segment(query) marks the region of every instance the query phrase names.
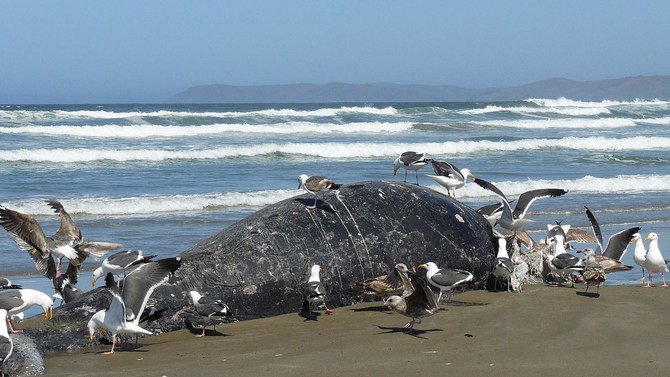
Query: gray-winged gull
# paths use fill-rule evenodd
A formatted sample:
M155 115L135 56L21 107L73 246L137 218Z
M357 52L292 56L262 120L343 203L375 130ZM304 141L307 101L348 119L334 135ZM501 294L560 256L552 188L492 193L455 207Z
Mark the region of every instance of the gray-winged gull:
M510 204L503 192L490 182L476 177L473 181L481 187L494 193L502 199L503 209L501 216L498 220L498 223L501 227L515 232L523 228L530 220L524 218L531 204L536 200L543 197L554 197L561 196L567 193L567 190L555 188L539 189L524 192L519 197L513 211Z
M104 354L111 354L115 352L116 339L118 334L128 333L133 334L152 334L138 325L144 309L150 296L157 287L167 282L169 278L181 265L181 257L163 259L142 265L127 275L120 289L112 280L108 279L107 286L112 294L112 301L108 309L98 311L92 316L87 325L89 336L89 341L92 343L96 329L100 327L106 329L112 336L112 349Z
M455 166L445 161L435 161L431 161L435 175L426 175L447 189L448 196L455 198L455 190L464 186L468 177L474 179L475 177L468 168L459 169Z
M215 330L216 326L216 320L232 316L230 309L221 299L211 299L205 296L203 296L198 292L194 290L189 291L189 295L195 309L196 313L212 322ZM205 336L205 332L206 326L203 325L202 334L195 336L201 337Z
M642 237L639 233L635 233L630 243L635 242L635 245L633 258L635 263L641 267L642 273L642 284L645 285L645 264L647 251L643 242Z
M404 183L407 179L407 173L409 169L415 171L416 177L416 184L419 185L418 174L418 170L425 166L426 164L432 160L425 158L425 154L412 151L405 151L394 161L393 172L394 177L397 173L397 172L401 167L405 169L405 174Z
M342 185L336 183L330 179L326 177L322 176L307 176L306 174L302 174L298 178L299 183L298 188L302 188L308 192L314 195L314 205L306 207L309 208L315 208L317 203L317 193L324 191L335 191L339 189Z
M439 303L443 293L448 291L448 301L450 301L453 287L472 281L474 275L466 270L458 269L444 268L440 269L433 261L418 265L419 268L426 269L426 279L429 284L438 289L440 292L436 301Z
M7 289L18 289L23 288L19 285L14 284L8 279L4 278L0 277L0 290Z
M497 289L497 284L500 284L501 288L504 280L508 291L510 291L511 285L511 276L514 271L515 265L510 258L507 249L507 242L505 237L498 237L498 248L496 258L496 265L492 268L492 273L495 278L494 289Z
M583 271L583 261L579 258L565 251L564 240L562 235L556 235L550 240L550 244L553 251L546 256L548 265L553 275L559 277L559 287L565 279L570 278L571 287L574 287L574 282L571 278L572 272L579 272Z
M307 309L308 314L312 312L312 306L316 306L318 310L322 305L325 309L325 314L329 315L333 312L326 306L326 299L325 290L320 279L320 273L323 269L318 265L316 264L311 266L310 271L310 275L307 282L307 293L304 301L303 310Z
M128 270L140 264L149 262L156 255L144 256L142 250L126 250L111 255L104 259L100 266L93 273L92 286L95 286L98 279L110 272L116 275L123 273L125 278L125 276Z
M614 234L608 240L607 245L603 245L603 239L601 230L598 222L592 212L585 205L584 210L590 222L599 247L595 252L596 255L603 255L612 259L621 260L627 250L628 246L631 242L635 233L637 233L642 229L639 227L635 227L629 228Z
M10 290L0 291L0 309L4 309L8 311L9 315L8 323L10 327L10 331L13 333L22 331L14 329L11 319L11 315L20 313L25 311L33 306L40 306L44 311L44 317L47 319L53 319L53 300L47 295L42 292L32 289L14 289Z

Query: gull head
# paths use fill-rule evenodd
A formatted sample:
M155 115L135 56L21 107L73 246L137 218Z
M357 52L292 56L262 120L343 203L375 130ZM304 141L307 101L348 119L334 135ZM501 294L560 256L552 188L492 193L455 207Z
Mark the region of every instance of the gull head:
M422 268L427 270L428 271L437 271L438 269L437 265L433 262L426 262L428 263L421 264L417 267L421 269Z
M640 233L635 233L632 237L630 243L634 243L641 239L641 237Z
M305 174L301 174L298 178L298 184L299 182L298 188L303 187L305 183L309 176Z
M644 239L650 241L658 240L658 235L656 233L652 232Z
M384 301L384 306L389 307L387 308L395 309L400 304L401 298L400 296L394 295L389 297Z

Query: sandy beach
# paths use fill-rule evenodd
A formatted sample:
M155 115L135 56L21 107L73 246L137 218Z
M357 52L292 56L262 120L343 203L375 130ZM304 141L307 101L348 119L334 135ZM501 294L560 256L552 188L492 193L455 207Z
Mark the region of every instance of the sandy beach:
M46 355L46 376L222 376L291 376L308 374L331 375L399 376L427 374L475 376L535 376L546 370L562 371L575 376L630 376L642 373L648 376L670 376L670 361L667 357L665 333L670 322L670 290L659 287L647 288L636 286L602 286L599 299L576 294L584 289L580 285L575 289L538 285L526 286L524 293L471 291L455 296L453 303L442 305L444 310L418 324L414 333L406 333L402 327L408 320L403 316L380 309L380 302L337 308L331 316L321 315L314 321L306 321L296 313L217 326L217 335L198 338L184 330L141 339L139 348L111 355L100 355L110 346L97 346L94 353L89 350Z

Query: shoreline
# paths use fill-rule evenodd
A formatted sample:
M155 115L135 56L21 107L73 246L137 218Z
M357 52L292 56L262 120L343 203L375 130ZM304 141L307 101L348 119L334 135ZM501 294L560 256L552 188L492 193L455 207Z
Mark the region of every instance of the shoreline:
M631 376L643 370L654 375L670 375L670 361L661 350L668 344L661 336L670 321L667 316L670 311L670 290L659 287L651 288L629 285L603 286L597 299L576 294L584 290L581 284L575 289L537 285L526 285L523 293L471 291L456 295L453 303L440 305L445 309L415 326L417 332L408 335L402 328L409 319L389 311L380 311L381 302L369 302L335 309L332 316L321 315L314 321L306 321L295 313L216 326L219 336L208 336L214 332L210 326L206 338L197 338L186 329L141 339L139 348L110 355L99 355L110 346L97 346L93 354L90 349L46 354L46 376L143 376L148 375L181 376L185 375L286 376L308 373L331 375L399 376L441 373L456 373L472 376L536 376L539 372L557 368L578 371L580 375Z

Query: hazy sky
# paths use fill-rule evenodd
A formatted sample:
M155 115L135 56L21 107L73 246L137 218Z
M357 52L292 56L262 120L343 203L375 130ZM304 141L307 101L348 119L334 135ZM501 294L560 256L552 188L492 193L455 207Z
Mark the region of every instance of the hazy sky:
M554 77L584 80L640 75L670 75L670 2L666 1L404 1L104 1L21 1L0 2L0 103L104 103L160 101L191 86L203 84L266 84L342 82L353 83L387 82L394 83L449 84L474 88L516 85Z

